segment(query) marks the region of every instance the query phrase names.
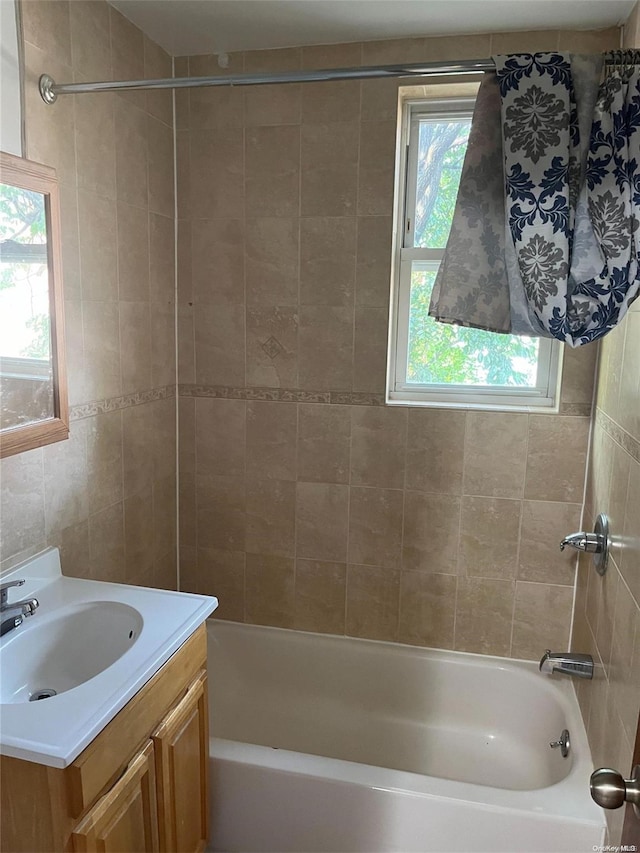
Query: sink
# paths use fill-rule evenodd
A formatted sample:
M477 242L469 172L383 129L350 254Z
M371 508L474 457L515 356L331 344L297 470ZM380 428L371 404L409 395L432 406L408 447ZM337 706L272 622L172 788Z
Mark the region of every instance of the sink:
M2 583L25 579L20 591L22 598L36 597L41 604L33 615L0 638L0 754L53 767L66 768L166 662L218 606L215 597L63 576L58 549L49 548L2 573Z
M24 626L29 630L19 631L0 650L0 668L2 672L0 687L0 703L21 703L46 698L50 701L58 695L73 689L93 678L121 658L137 642L143 627L143 619L138 610L124 603L113 601L91 601L63 608L53 617L37 623L38 613Z

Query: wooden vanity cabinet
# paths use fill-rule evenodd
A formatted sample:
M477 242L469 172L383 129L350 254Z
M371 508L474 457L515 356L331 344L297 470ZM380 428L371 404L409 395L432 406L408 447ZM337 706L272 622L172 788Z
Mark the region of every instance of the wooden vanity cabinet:
M156 779L154 769L154 744L150 741L132 761L122 776L81 821L72 833L73 850L79 853L92 853L96 851L138 851L142 853L158 853L158 815L156 801Z
M204 850L208 837L208 799L207 792L208 714L206 673L194 681L184 697L153 734L153 740L157 779L160 851L183 851Z
M206 657L206 630L204 624L191 636L70 765L62 770L3 756L0 760L1 778L0 849L5 853L147 853L192 853L205 850L208 833L208 723Z

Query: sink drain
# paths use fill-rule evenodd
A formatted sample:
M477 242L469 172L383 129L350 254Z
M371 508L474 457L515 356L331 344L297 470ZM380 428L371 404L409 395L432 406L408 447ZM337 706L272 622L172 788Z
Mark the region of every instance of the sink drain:
M57 691L53 689L42 689L33 692L29 697L29 701L32 702L50 698L57 695Z

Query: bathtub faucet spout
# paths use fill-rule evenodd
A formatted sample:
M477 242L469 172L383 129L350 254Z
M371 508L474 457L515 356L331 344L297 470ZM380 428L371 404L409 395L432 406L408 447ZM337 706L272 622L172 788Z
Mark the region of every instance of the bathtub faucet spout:
M584 654L568 652L560 653L552 653L548 648L540 661L539 667L540 671L548 674L552 674L556 672L567 675L580 678L593 679L594 664L592 656L588 654Z

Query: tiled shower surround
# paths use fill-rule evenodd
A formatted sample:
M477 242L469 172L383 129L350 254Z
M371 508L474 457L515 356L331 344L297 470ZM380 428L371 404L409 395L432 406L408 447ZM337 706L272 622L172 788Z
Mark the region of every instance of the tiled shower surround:
M383 407L397 80L181 92L176 96L179 236L179 384L176 397L172 100L169 92L85 95L44 106L35 83L44 70L63 80L171 77L171 58L103 0L23 0L27 156L56 167L61 189L66 324L72 420L70 440L2 460L0 559L5 566L48 545L59 545L66 574L175 587L176 472L180 480L181 587L219 595L222 618L536 659L545 647L564 649L569 640L575 560L557 548L560 538L580 525L596 349L566 350L561 414L549 416ZM578 689L595 764L629 770L640 695L640 303L602 344L586 496L585 528L600 510L610 514L615 545L608 573L601 579L584 559L578 573L573 649L594 654L597 675ZM618 47L619 32L538 32L407 40L232 54L228 72L485 57L496 52L562 49L588 53ZM224 73L213 56L176 59L176 75ZM639 46L638 6L624 30L626 46ZM609 813L611 844L619 841L622 810ZM179 463L176 470L176 401L179 405Z
M595 572L590 557L580 559L574 624L573 649L593 654L597 666L594 681L579 685L578 694L595 765L615 767L628 776L630 770L640 702L640 305L637 301L622 324L603 340L598 380L596 418L589 468L585 518L586 529L592 529L595 515L603 511L609 516L613 543L607 573L602 578ZM607 814L610 825L611 843L618 843L624 813L621 809Z
M7 565L48 545L60 546L65 574L175 588L176 446L173 150L172 101L170 92L144 92L61 98L52 108L44 105L37 91L38 76L45 71L61 81L171 76L171 58L106 2L25 0L20 4L24 37L26 157L56 167L61 195L65 318L71 414L71 439L1 460L0 471L2 489L0 559Z
M219 618L517 657L538 658L545 647L566 648L569 638L576 556L557 547L563 535L580 527L596 351L591 347L566 352L560 415L454 411L383 406L384 395L398 80L177 91L179 369L181 586L220 596ZM599 33L542 32L408 40L231 54L228 71L221 70L214 55L176 59L177 76L484 57L492 53L556 49L591 52L618 46L618 29Z
M573 558L556 550L560 536L579 525L595 350L566 351L562 413L556 416L445 411L383 406L397 80L183 92L176 94L179 239L179 475L181 487L181 587L217 594L225 618L535 658L542 642L561 647L568 642L574 572ZM48 544L60 545L68 574L175 586L175 504L174 211L171 95L167 92L85 95L44 106L34 86L43 70L62 80L171 76L171 58L102 0L22 0L26 69L26 155L57 167L62 193L65 293L72 424L70 441L3 460L0 557L5 565ZM232 54L229 72L479 57L497 52L559 48L590 52L617 46L618 29L598 33L540 32L407 40ZM176 74L224 73L213 56L176 60Z
M603 340L597 381L595 426L588 472L585 523L590 530L596 513L604 512L609 516L613 543L608 570L603 578L596 573L589 558L582 557L579 567L574 623L573 649L593 654L596 665L594 681L580 683L578 693L595 766L614 767L629 779L640 704L640 300L637 300L621 325ZM625 47L640 46L640 8L637 4L625 28ZM611 845L619 844L624 810L607 811Z

